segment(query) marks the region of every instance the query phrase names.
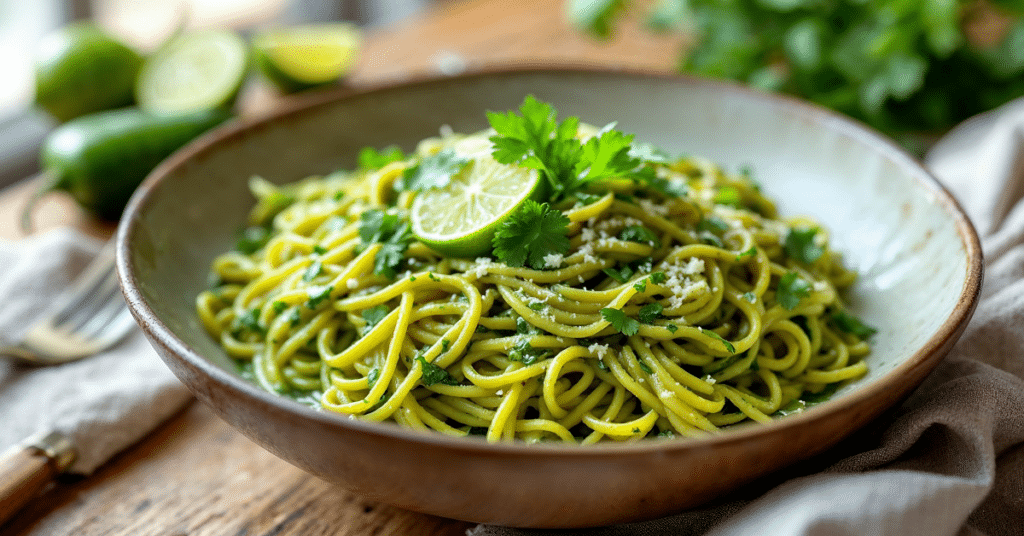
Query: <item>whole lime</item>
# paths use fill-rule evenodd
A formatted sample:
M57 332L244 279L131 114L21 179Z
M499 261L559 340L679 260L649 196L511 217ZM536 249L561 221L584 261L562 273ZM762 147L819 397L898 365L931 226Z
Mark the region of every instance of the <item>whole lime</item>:
M37 105L62 122L93 112L115 108L131 104L133 100L135 78L143 62L142 56L135 50L107 33L93 23L79 22L62 27L48 35L40 42L35 59L35 101Z

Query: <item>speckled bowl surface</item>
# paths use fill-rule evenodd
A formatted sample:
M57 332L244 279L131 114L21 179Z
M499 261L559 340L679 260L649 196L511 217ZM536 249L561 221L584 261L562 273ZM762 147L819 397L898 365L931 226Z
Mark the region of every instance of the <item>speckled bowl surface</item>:
M596 526L656 517L694 507L759 477L828 449L905 397L950 349L973 313L983 274L977 234L955 201L918 162L884 138L847 119L801 102L700 79L614 71L523 68L412 82L369 90L316 95L264 120L227 125L177 153L155 170L133 198L118 231L118 268L129 306L162 358L195 395L236 428L272 452L315 475L370 498L414 510L469 521L532 527ZM673 152L707 156L732 170L747 164L783 213L813 215L831 231L832 244L861 275L848 298L855 313L880 330L873 340L869 375L825 403L767 425L742 426L707 438L579 447L556 445L489 444L478 438L452 438L355 420L313 409L263 391L241 379L232 362L204 330L194 310L195 296L206 287L211 259L229 248L253 201L245 183L255 173L279 183L353 166L358 148L396 144L407 150L445 125L467 133L486 126L485 111L514 109L528 92L593 125L617 121L620 129Z

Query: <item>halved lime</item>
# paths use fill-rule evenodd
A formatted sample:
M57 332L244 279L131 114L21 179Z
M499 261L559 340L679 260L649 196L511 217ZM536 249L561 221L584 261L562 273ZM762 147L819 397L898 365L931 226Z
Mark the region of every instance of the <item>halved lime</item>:
M492 239L497 228L526 201L539 192L542 182L536 170L499 163L489 156L478 156L472 160L458 173L454 175L447 187L420 192L413 202L410 218L414 235L426 245L444 254L457 257L474 257L490 252Z
M232 105L247 75L249 62L247 44L238 34L226 30L205 30L185 33L173 38L147 59L139 75L136 91L136 96L139 106L150 113L163 114L177 114L222 107L228 107Z
M41 40L35 59L35 103L62 122L90 113L124 106L132 103L135 80L143 61L142 57L133 49L89 22L79 22L60 28Z
M361 40L361 34L354 25L343 23L323 23L268 30L253 37L253 46L259 68L264 75L284 92L293 92L336 82L349 73L354 62Z

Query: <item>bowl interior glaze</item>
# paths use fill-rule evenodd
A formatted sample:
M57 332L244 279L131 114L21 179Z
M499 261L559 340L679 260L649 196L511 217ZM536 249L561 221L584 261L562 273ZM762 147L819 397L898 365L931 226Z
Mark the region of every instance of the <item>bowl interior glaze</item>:
M266 119L225 126L179 152L155 170L133 198L118 232L118 267L130 308L166 362L192 391L230 423L272 452L316 475L378 500L427 513L472 521L531 527L570 527L600 525L654 517L696 506L751 480L828 448L906 396L951 347L973 313L981 282L981 254L976 233L954 200L917 162L886 139L845 118L801 102L705 80L627 72L525 68L414 82L370 90L317 96ZM852 310L880 331L872 340L869 376L839 392L831 401L768 425L738 427L710 438L587 447L501 445L416 432L329 415L261 391L240 378L232 361L204 331L194 311L195 296L206 287L211 259L230 248L252 202L246 183L254 173L278 184L353 166L358 149L396 144L407 151L445 125L465 133L486 127L485 112L515 109L527 93L550 102L562 113L599 126L616 120L619 129L674 153L706 156L733 171L747 165L784 215L812 215L831 233L831 243L861 275L848 297Z

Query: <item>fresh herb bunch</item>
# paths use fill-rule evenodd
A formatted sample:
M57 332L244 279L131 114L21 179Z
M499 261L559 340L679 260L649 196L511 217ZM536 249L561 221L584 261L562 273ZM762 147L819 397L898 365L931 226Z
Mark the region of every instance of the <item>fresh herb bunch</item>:
M692 47L682 53L679 70L740 81L756 87L795 94L850 115L888 133L938 133L975 114L997 106L1024 93L1024 0L659 0L647 15L653 29L681 32L695 38ZM598 36L608 37L620 15L632 7L632 0L570 0L572 22Z

